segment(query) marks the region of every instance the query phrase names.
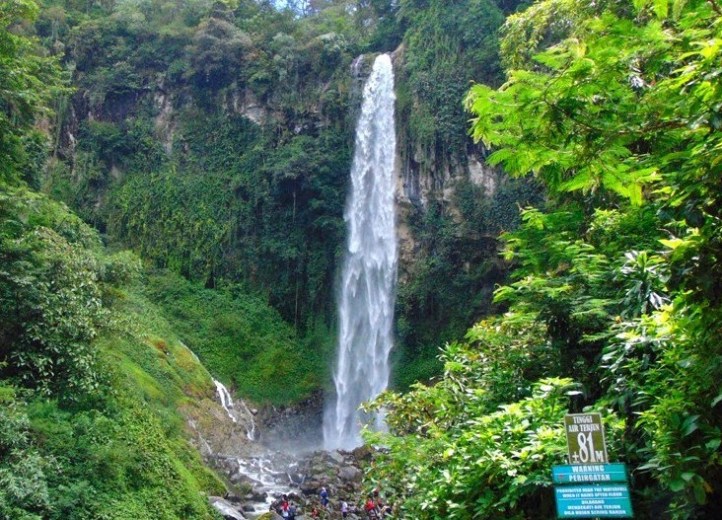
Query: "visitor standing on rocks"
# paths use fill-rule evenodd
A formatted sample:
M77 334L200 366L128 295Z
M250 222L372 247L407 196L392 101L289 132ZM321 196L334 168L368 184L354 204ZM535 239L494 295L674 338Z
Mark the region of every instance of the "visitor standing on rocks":
M367 501L364 506L365 511L369 520L377 520L379 517L378 510L375 503L374 499L372 495L368 495Z
M279 510L278 512L282 518L287 519L290 517L289 508L290 508L288 499L287 495L283 495Z
M288 510L288 519L291 520L295 520L297 512L297 507L295 503L296 502L291 501Z
M342 514L342 518L347 518L348 516L349 508L348 503L344 500L346 499L342 499L340 504L341 514Z
M384 511L384 505L380 495L380 493L378 489L374 489L373 494L373 499L377 510L381 513Z
M328 493L325 487L321 487L320 494L321 503L324 508L327 508L329 502Z
M378 489L373 490L373 502L375 506L377 516L382 519L388 516L392 516L392 508L389 504L384 504Z

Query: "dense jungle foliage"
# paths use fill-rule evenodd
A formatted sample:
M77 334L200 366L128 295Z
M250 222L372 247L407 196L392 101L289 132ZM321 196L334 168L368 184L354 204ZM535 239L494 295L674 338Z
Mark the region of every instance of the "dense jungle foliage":
M630 465L635 518L716 518L722 499L722 392L720 250L720 125L722 53L722 10L716 1L614 1L544 0L506 19L500 45L507 80L499 89L476 84L466 97L475 137L494 149L488 160L513 175L532 175L548 189L547 203L524 209L522 227L504 235L507 258L513 262L512 280L495 291L495 300L508 306L507 313L480 322L468 332L464 341L448 345L443 355L445 374L434 386L417 385L409 394L388 394L375 404L389 410L390 434L369 434L367 440L389 447L368 473L398 504L403 518L552 518L551 465L565 462L566 449L561 417L570 411L595 410L604 416L612 458Z
M278 404L304 399L324 385L333 337L334 276L344 238L343 208L360 85L373 53L395 51L401 169L409 190L408 224L418 247L398 290L397 380L402 388L438 373L437 347L444 342L443 371L430 385L414 384L408 393L389 393L370 406L385 407L390 433L368 433L367 441L383 446L365 475L368 488L379 487L402 519L552 518L551 465L565 462L563 414L591 409L603 414L611 458L628 463L636 518L714 519L722 502L722 397L720 196L722 7L716 0L541 0L535 3L510 0L328 0L275 2L243 0L4 0L0 10L0 519L215 518L203 495L225 490L188 441L187 418L206 409L214 391L210 373L260 402ZM456 181L451 199L438 192L477 155L511 175L491 194L472 182ZM505 247L503 260L496 257L499 233Z
M37 21L27 28L70 75L75 91L53 98L57 117L50 172L33 179L34 186L64 202L104 234L106 241L131 248L153 263L213 289L232 284L272 305L303 340L307 357L316 358L335 343L335 280L345 238L343 213L361 85L375 53L397 51L398 115L402 160L410 181L410 223L417 250L413 264L404 266L397 311L399 322L396 380L401 387L439 372L438 347L460 334L490 308L492 287L504 278L504 270L496 258L498 233L518 225L517 204L539 199L539 190L524 180L507 180L492 197L479 186L461 182L470 154L485 154L468 138L461 99L471 80L497 84L502 80L496 32L504 17L518 3L489 0L433 1L334 0L307 2L180 0L43 0ZM451 201L442 195L444 183L460 182ZM419 176L428 179L428 201L419 197Z
M405 29L434 19L416 2L320 2L295 10L277 10L267 2L11 0L0 5L0 341L1 448L0 453L0 515L4 518L212 518L202 493L221 493L224 485L202 466L197 452L187 443L186 418L200 416L214 392L210 376L188 348L218 377L259 402L280 403L297 401L322 387L332 339L333 276L343 232L342 215L356 106L365 61L356 76L349 74L352 60L361 53L395 49L405 39ZM410 137L446 151L439 161L459 160L464 131L458 85L447 82L440 91L419 76L420 68L435 66L427 40L410 34L407 46L417 65L408 65L407 119L415 116L414 99L428 112L444 109L439 121ZM492 2L475 1L472 14L492 12L489 35L473 44L475 26L471 15L459 40L434 42L449 56L468 48L475 56L455 63L455 74L497 70L493 28L502 20ZM451 265L452 248L463 240L449 212L439 205L428 219L419 211L418 231L433 241L437 224L447 229L443 248L427 247L429 266ZM478 310L463 309L479 281L460 283L454 299L440 300L446 314L433 317L445 327L456 312L455 330L463 330ZM416 285L425 292L457 270L429 270ZM430 326L424 338L428 364L441 340ZM482 213L469 187L463 215ZM407 321L422 322L424 309L408 307ZM127 246L152 262L148 270ZM80 218L48 196L68 204ZM420 372L409 370L406 379L413 381ZM439 80L448 70L433 72Z
M139 257L127 251L112 251L104 247L100 235L62 204L33 189L42 176L46 155L53 150L47 123L54 116L52 102L69 91L59 60L43 53L39 44L21 29L39 13L33 1L17 0L0 4L0 392L0 519L134 519L217 518L204 495L224 493L225 485L204 466L186 431L186 416L204 417L214 405L215 389L210 375L175 331L176 314L192 303L194 318L210 327L230 327L227 342L253 329L254 339L274 346L294 361L292 331L264 302L237 298L229 292L208 297L202 289L171 273L155 273L147 280ZM153 288L162 283L172 284L176 300L168 311L150 300ZM258 399L293 401L286 384L262 388ZM214 306L242 313L234 321ZM263 336L255 328L259 321L268 329ZM233 375L218 370L219 376L230 381ZM239 354L228 348L226 355L232 360ZM238 370L254 368L237 362Z
M203 466L198 452L188 443L180 410L184 405L195 409L202 400L214 396L210 375L177 338L157 308L144 297L127 289L142 271L139 259L129 252L109 253L103 250L97 233L63 206L4 177L0 181L0 393L0 519L177 518L215 518L201 492L219 493L225 486Z
M36 119L50 115L49 101L65 90L57 60L37 54L35 41L5 29L35 16L38 8L32 1L14 0L0 5L0 260L0 517L5 519L174 518L216 518L200 492L220 492L225 486L202 465L199 453L188 444L179 409L185 402L190 406L213 392L210 376L173 335L153 304L126 291L126 286L141 273L139 259L126 251L112 254L103 249L98 234L64 206L27 187L44 161L46 138ZM169 356L159 356L157 346L163 345Z

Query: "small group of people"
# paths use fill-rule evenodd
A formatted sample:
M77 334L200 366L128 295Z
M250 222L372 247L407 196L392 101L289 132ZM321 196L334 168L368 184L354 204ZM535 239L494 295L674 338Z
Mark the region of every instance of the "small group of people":
M343 519L348 518L351 512L358 513L362 511L366 513L366 517L370 520L379 520L392 516L392 507L383 503L379 490L375 489L368 497L361 510L355 506L350 507L347 501L342 497L339 501L339 508ZM328 508L328 493L323 486L320 493L321 502L325 510Z
M298 506L288 495L284 494L282 497L271 504L270 509L275 512L284 519L295 520L296 516L301 514ZM322 487L319 496L321 507L315 506L317 505L312 506L308 512L311 518L319 518L322 511L328 509L329 501L329 497L328 492L325 487Z
M295 520L298 510L298 508L294 501L290 500L288 496L284 494L281 499L272 505L270 509L275 509L276 513L285 519L291 520Z
M392 509L388 504L384 504L382 500L378 488L369 494L362 508L358 508L356 505L349 506L349 503L342 497L338 502L338 510L340 510L342 518L349 518L350 513L354 513L359 514L363 512L368 520L380 520L391 517L392 513ZM284 519L293 520L301 514L297 505L289 496L284 494L282 497L271 505L271 510L273 510ZM325 487L321 487L318 496L319 501L314 505L310 507L307 513L311 518L326 518L329 514L329 493Z
M369 520L377 520L385 518L392 515L392 509L390 505L384 504L380 496L378 489L375 489L372 494L369 494L364 505L364 510Z

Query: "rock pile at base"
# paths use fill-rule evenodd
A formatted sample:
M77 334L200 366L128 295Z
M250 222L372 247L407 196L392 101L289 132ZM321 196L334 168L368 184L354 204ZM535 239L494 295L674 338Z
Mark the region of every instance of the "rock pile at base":
M299 513L296 520L307 520L311 518L311 511L316 509L319 519L341 519L340 503L344 499L350 507L351 512L347 518L353 519L359 518L354 512L361 509L363 499L361 461L370 456L368 448L360 448L352 452L338 451L318 451L298 457L292 468L278 471L278 478L286 484L288 491L284 494L297 505ZM239 461L228 457L217 457L211 461L218 471L225 475L232 490L222 499L213 496L210 503L228 520L237 520L241 518L273 520L282 518L271 511L263 514L258 507L269 507L285 493L270 490L261 483L241 474L242 466ZM322 487L327 489L330 501L328 508L321 507L319 495Z

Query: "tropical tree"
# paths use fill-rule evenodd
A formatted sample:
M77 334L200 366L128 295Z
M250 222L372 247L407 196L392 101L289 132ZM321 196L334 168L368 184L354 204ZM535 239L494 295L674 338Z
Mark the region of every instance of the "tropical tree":
M32 145L42 139L41 135L32 129L38 117L50 115L49 100L61 90L60 72L55 60L41 55L33 39L23 35L23 24L33 19L38 14L38 7L34 0L7 0L0 5L0 180L16 180L21 177L28 164L32 159Z

